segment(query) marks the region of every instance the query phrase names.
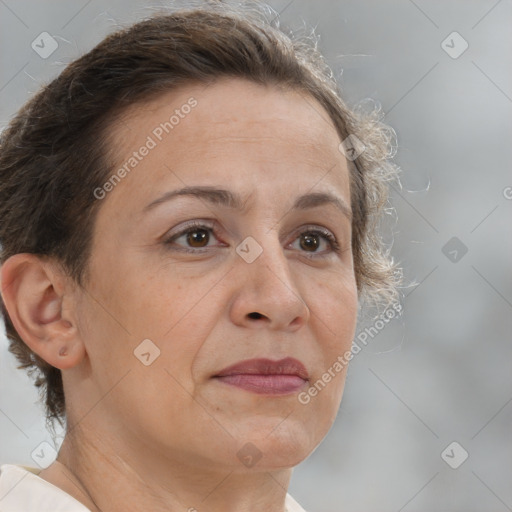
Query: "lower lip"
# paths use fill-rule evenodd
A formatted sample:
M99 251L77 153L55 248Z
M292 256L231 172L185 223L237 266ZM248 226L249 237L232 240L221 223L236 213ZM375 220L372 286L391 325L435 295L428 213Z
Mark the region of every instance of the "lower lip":
M272 375L250 374L240 374L218 377L217 379L227 384L260 394L269 394L274 395L295 393L303 387L306 381L300 377L295 375Z

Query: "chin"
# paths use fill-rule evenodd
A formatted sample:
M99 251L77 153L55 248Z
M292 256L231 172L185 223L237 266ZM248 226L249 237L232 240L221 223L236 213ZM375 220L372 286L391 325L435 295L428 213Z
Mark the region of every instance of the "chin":
M237 436L238 442L236 452L237 464L241 463L249 469L267 470L291 468L299 464L311 454L324 437L323 432L319 433L308 430L308 425L290 421L288 425L284 426L287 420L281 420L280 426L274 421L269 429L269 422L260 422L260 428L247 431L245 435Z

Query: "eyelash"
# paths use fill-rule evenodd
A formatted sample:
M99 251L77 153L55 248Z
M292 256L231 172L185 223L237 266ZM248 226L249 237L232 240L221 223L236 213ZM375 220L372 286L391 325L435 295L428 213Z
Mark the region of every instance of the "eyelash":
M184 229L168 238L164 239L164 244L170 245L177 239L183 236L200 229L211 232L217 237L214 226L211 224L203 221L201 222L194 222L190 224ZM341 248L335 236L329 231L319 227L311 227L307 226L304 230L299 233L299 235L307 233L308 234L322 235L329 245L332 251L337 254L341 253ZM187 248L175 249L189 253L204 253L207 248ZM328 254L305 253L311 258L322 257L327 257Z

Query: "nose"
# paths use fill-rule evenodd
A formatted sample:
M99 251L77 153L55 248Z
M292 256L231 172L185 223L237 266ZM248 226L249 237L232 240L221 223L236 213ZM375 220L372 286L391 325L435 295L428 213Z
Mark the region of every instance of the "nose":
M264 251L253 261L240 257L236 263L237 267L232 278L237 283L231 305L230 314L233 322L237 325L246 327L267 328L275 330L296 330L309 321L310 311L308 306L303 298L291 271L288 259L280 243L275 237L275 233L265 236L265 243L261 245Z

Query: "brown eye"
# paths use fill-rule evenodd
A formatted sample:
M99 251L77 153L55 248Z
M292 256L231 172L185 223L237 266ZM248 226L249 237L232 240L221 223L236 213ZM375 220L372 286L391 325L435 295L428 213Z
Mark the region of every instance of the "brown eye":
M191 223L179 232L164 239L164 244L173 250L194 253L203 253L214 247L210 242L217 238L213 223L211 224L207 221Z
M186 238L188 244L192 247L200 248L204 247L208 244L209 238L209 230L203 229L199 229L195 228L185 233L187 235Z
M297 236L294 243L298 242L296 249L304 253L308 253L307 256L316 257L325 257L333 253L339 253L341 250L335 236L330 231L314 226L308 227Z
M319 247L320 243L318 239L320 237L316 234L307 233L301 235L301 239L300 243L302 248L306 250L313 249L314 253L318 247Z

